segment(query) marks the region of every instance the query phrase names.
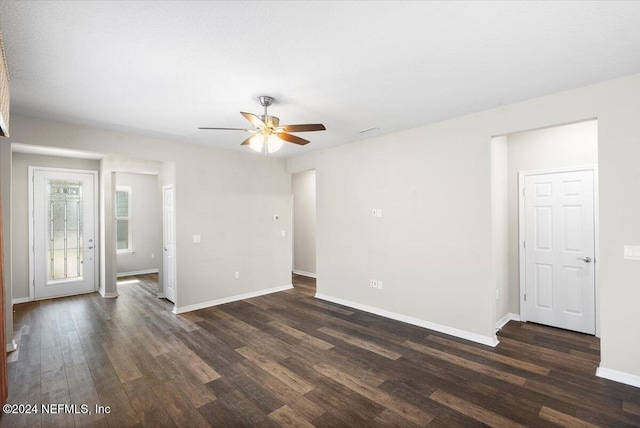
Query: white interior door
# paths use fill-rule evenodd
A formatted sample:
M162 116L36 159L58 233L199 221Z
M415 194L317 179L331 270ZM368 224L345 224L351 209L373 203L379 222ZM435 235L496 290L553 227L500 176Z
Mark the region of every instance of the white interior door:
M525 176L525 212L525 312L527 321L534 322L595 335L595 270L594 171L566 172Z
M175 219L174 215L175 207L174 189L173 186L164 186L163 189L163 284L165 296L170 301L175 303L175 284L176 280L175 263Z
M31 274L34 299L41 299L96 291L96 254L95 229L96 223L95 198L96 175L92 172L75 172L58 170L30 168L32 183L31 191L32 213L32 270Z

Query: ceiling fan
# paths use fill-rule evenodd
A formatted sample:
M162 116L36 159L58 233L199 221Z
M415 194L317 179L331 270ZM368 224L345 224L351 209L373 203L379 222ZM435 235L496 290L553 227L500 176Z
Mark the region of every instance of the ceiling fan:
M289 132L298 132L319 131L326 130L325 126L321 124L306 124L286 125L280 126L278 117L268 115L267 108L274 102L274 98L269 96L260 96L258 99L260 105L264 107L264 114L260 116L250 113L240 112L254 127L253 129L235 128L221 128L203 127L197 128L203 130L238 130L248 132L254 134L242 142L241 145L249 145L250 148L258 152L273 153L277 151L282 147L284 142L288 142L300 145L307 145L310 141L291 134Z

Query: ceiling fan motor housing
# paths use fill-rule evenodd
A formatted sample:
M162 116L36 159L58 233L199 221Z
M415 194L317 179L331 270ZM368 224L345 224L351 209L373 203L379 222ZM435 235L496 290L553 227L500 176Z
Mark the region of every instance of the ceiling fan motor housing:
M269 107L274 102L274 98L269 96L259 96L258 100L259 100L260 105L264 107Z
M262 115L261 118L264 123L270 128L277 128L279 125L279 118L274 116L266 115Z

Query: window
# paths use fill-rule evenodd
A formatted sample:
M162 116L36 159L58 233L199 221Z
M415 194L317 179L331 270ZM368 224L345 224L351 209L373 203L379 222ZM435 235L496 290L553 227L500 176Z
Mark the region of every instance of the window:
M131 198L132 192L131 187L117 186L116 189L115 208L116 228L116 245L117 253L133 253L132 240L131 213Z

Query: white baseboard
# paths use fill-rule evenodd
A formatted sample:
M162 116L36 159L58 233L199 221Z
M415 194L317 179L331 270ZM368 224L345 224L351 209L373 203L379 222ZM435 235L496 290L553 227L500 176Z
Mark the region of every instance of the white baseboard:
M287 284L289 285L280 286L262 290L228 297L204 302L181 307L174 306L173 313L178 314L206 308L223 304L232 302L251 298L273 293L288 290L293 288L293 284Z
M322 294L316 293L315 297L319 299L324 300L367 312L384 317L407 323L471 341L493 347L497 346L499 342L496 336L490 337L430 322L416 318L369 306L335 297Z
M509 321L513 320L514 321L520 321L520 315L518 314L510 313L506 313L496 324L496 331L499 330L506 325Z
M596 371L596 376L610 380L629 385L640 388L640 376L602 367L603 366L599 366Z
M166 298L166 296L164 292L157 292L156 295L157 298Z
M119 296L118 292L114 292L106 293L105 289L103 288L99 288L99 290L98 290L100 295L105 298L114 298Z
M295 268L292 272L297 275L305 276L307 277L316 278L316 274L314 273L299 270L295 270Z
M16 351L18 347L16 342L17 341L13 340L9 343L7 343L6 348L6 352L11 352Z
M158 269L149 269L145 270L143 270L133 271L116 273L118 278L122 277L140 275L156 273L160 272L159 271Z
M25 296L27 297L13 298L12 300L12 304L19 304L29 302L31 301L29 296Z

